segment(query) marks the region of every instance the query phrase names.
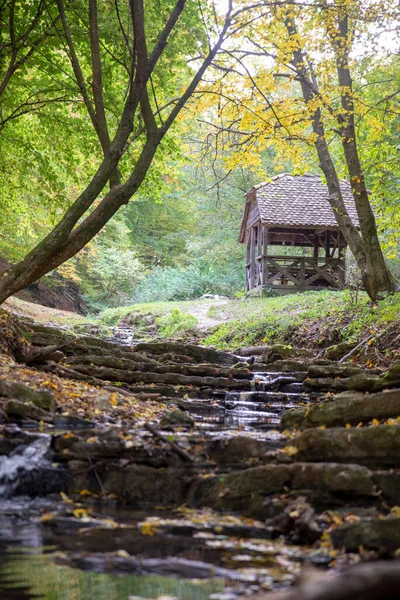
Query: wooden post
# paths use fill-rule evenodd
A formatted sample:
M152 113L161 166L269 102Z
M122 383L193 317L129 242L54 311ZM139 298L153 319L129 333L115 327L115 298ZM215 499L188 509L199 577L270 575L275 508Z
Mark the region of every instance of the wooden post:
M250 289L254 289L255 271L255 228L251 226L250 243Z
M268 279L269 272L268 274L268 249L269 235L268 228L264 225L263 224L263 229L264 233L263 238L262 260L263 264L263 284L264 286L264 282Z
M300 286L303 287L305 286L305 258L306 257L302 256L300 262Z
M329 230L326 230L325 233L325 254L326 258L329 258L330 256L330 234Z
M316 264L318 264L319 250L319 238L317 234L315 234L314 237L314 250L313 254Z

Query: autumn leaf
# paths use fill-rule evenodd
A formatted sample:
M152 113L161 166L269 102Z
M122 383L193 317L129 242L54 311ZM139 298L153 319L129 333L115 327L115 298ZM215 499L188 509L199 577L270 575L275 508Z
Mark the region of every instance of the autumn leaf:
M77 508L73 510L73 513L72 513L75 518L81 519L85 518L89 518L89 515L87 510L81 508Z
M300 451L294 446L287 446L282 449L283 450L281 451L290 456L292 456L298 453Z
M72 504L74 502L68 497L69 496L62 491L61 490L60 495L61 497L64 502Z
M156 534L158 530L157 531L157 527L154 523L148 522L144 522L140 524L140 529L142 534L145 535L152 536Z

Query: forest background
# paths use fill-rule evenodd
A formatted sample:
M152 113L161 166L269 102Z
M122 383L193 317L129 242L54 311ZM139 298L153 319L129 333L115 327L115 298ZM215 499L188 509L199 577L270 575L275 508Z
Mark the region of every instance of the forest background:
M245 248L237 242L245 192L253 185L282 172L320 172L314 148L307 136L293 135L283 141L281 133L253 139L254 127L242 143L248 117L249 81L266 69L265 62L251 62L250 73L239 69L240 77L248 75L246 82L229 87L237 117L235 128L225 132L226 117L220 105L221 91L227 73L235 77L235 68L224 58L210 70L162 144L140 190L84 249L56 270L67 281L78 283L90 312L127 303L193 299L207 293L234 296L243 293ZM23 258L55 225L94 171L101 149L82 99L74 86L73 70L57 20L43 1L2 2L0 13L0 50L2 82L13 50L12 30L17 38L24 37L20 64L0 96L0 256L14 264ZM362 164L373 201L382 248L395 274L400 275L399 241L400 209L400 128L399 124L400 68L396 46L398 27L393 25L393 15L387 13L387 20L376 21L367 33L372 44L365 46L360 33L352 65L357 104L356 125ZM196 53L204 54L210 28L204 27L204 19L213 19L214 3L188 2L179 31L175 33L153 83L168 103L174 87L182 87L192 76ZM101 47L103 78L109 85L105 94L106 113L111 123L122 83L119 41L113 38L117 4L105 1L99 14L99 28L105 42ZM90 53L85 1L65 4L83 68L88 66ZM174 3L145 2L149 38L170 11ZM296 80L274 78L276 103L295 97ZM341 147L332 128L330 147L340 177L348 177ZM246 33L228 48L241 48L252 54ZM122 18L129 22L129 4L121 2ZM52 273L44 278L50 286L59 281ZM88 68L87 84L93 86ZM208 92L219 90L220 98ZM388 10L380 3L381 14Z

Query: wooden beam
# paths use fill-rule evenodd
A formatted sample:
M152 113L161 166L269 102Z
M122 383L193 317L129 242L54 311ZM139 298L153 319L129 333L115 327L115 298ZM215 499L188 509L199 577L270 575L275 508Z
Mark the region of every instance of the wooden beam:
M289 280L297 285L301 282L291 273L290 273L289 269L296 267L301 260L302 256L292 262L292 264L283 266L281 265L273 259L269 257L267 263L268 272L266 274L266 279L265 283L267 283L276 279L277 279L283 275ZM273 274L270 274L270 266L276 267L277 273Z
M250 289L254 289L255 277L255 228L253 227L251 228L250 247Z
M316 272L312 277L306 280L307 284L310 284L320 277L321 277L330 283L335 287L338 287L338 283L326 270L330 268L334 267L338 265L338 261L332 261L324 265L319 266L313 263L313 267Z

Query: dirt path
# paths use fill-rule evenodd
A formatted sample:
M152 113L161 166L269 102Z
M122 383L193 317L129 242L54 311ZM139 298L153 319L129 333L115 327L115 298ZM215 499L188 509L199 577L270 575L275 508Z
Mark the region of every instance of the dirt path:
M195 317L198 321L197 325L195 329L202 331L206 331L221 324L225 319L223 313L220 318L216 318L208 316L209 311L211 307L225 305L229 303L229 300L220 300L214 300L209 303L200 303L197 305L187 309L188 314L190 314Z
M58 325L73 325L79 323L84 323L88 320L83 316L75 312L67 311L53 308L22 300L15 297L12 297L4 302L3 307L10 312L18 316L34 319L37 322Z

